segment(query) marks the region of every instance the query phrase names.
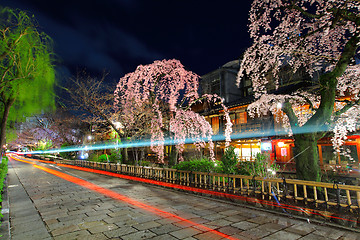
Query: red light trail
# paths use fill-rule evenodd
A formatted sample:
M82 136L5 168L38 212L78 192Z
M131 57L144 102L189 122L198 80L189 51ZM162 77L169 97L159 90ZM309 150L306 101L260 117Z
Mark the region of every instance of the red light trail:
M115 177L121 178L129 180L142 182L175 189L179 189L187 191L205 194L209 195L218 196L224 198L240 200L246 202L251 202L258 203L287 210L289 210L315 215L322 216L328 218L337 219L351 222L360 223L357 220L349 219L327 214L323 211L312 209L291 205L285 204L283 203L279 204L275 202L237 195L228 193L209 190L186 186L154 180L137 177L131 176L100 170L82 167L70 165L62 164L56 164L59 166L73 169L77 170L90 172ZM32 161L38 161L37 159ZM47 162L50 163L55 163L53 162ZM45 160L41 162L46 162Z
M154 207L150 205L143 203L118 193L89 182L85 180L63 173L62 172L45 167L37 165L32 161L39 161L37 160L33 160L29 161L21 159L11 156L10 159L30 164L37 168L54 175L65 180L76 184L99 193L106 196L117 200L122 201L160 216L164 218L174 218L188 223L193 226L197 227L199 229L207 232L211 232L224 238L232 240L238 239L223 233L192 221L162 210ZM59 164L57 165L67 167L67 165ZM43 162L54 163L47 161L40 161ZM91 170L87 172L92 172Z
M56 164L60 166L77 170L84 171L116 177L125 179L147 183L166 187L170 188L179 189L187 191L205 194L210 195L217 196L230 199L235 199L243 201L258 203L279 208L300 212L304 212L310 214L322 216L330 218L343 220L353 222L359 222L356 220L348 219L331 215L327 215L323 212L318 210L310 209L281 203L280 205L274 202L270 201L264 200L232 194L228 193L209 190L186 186L154 180L131 176L100 170L63 164Z

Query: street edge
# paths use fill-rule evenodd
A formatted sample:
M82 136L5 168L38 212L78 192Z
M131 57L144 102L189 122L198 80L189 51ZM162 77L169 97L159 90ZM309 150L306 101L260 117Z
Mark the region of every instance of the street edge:
M0 229L1 238L7 239L11 239L10 224L10 207L8 193L8 179L9 175L8 173L4 181L4 185L2 197L2 204L1 211L2 215L3 215L1 224Z

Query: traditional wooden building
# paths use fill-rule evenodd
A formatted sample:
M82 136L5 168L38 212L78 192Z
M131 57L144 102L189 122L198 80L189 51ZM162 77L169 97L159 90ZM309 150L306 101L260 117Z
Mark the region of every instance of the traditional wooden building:
M268 116L263 116L256 118L250 118L247 111L248 105L254 101L252 89L252 85L249 79L243 80L238 88L236 85L236 79L239 68L239 60L235 60L225 64L219 68L201 77L201 86L204 94L216 94L222 98L230 113L230 117L233 124L232 143L239 157L239 161L253 161L258 153L264 153L269 154L271 161L275 162L289 171L295 171L294 156L293 152L294 142L292 138L284 134L284 129L274 118L282 116L275 116L269 112ZM320 165L325 169L333 169L348 166L359 168L360 150L360 136L358 133L349 137L345 142L344 148L351 150L352 161L334 152L331 142L329 138L325 138L318 141ZM304 73L294 73L284 70L280 76L280 87L277 89L271 87L271 81L268 89L276 93L290 93L302 87L313 88L317 87L317 76L311 78ZM204 103L198 110L208 120L212 127L214 135L222 135L223 133L225 122L223 110L215 104L212 107ZM224 140L216 141L216 156L219 160L225 148ZM282 114L280 110L278 114Z

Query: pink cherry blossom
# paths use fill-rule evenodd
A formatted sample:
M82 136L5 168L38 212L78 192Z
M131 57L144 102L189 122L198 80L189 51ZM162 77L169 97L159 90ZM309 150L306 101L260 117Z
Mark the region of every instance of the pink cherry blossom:
M132 122L138 120L133 116L134 109L143 109L147 106L152 106L152 117L150 131L152 144L151 149L157 153L160 162L164 162L164 146L165 136L174 140L180 153L179 157L181 161L183 159L181 154L184 149L185 140L189 139L195 143L198 148L210 147L210 157L214 160L213 145L211 137L213 134L211 126L203 117L191 110L191 106L196 103L202 101L217 101L221 98L211 95L199 96L198 92L199 82L199 76L191 71L186 70L182 64L177 59L168 60L156 61L151 64L138 66L134 72L127 74L119 80L114 93L115 100L114 107L120 117L120 121ZM226 141L230 142L231 124L226 107L222 104L226 113L225 115L228 122L226 125ZM124 124L129 126L132 124Z
M360 70L360 65L355 62L355 56L359 54L360 12L360 2L356 0L297 0L293 1L283 0L254 0L249 15L249 30L253 43L246 51L243 56L238 77L238 85L243 78L251 78L256 101L249 106L249 115L254 116L260 116L272 111L277 121L282 121L286 129L291 133L292 128L307 127L315 128L325 126L333 131L334 135L332 140L335 150L339 151L348 133L359 129L358 122L360 114L359 102ZM281 72L290 68L294 76L302 77L304 73L311 77L313 86L306 89L285 95L273 93L281 86L280 80ZM279 104L289 103L292 109L278 109ZM334 105L333 112L325 110ZM280 112L286 116L278 118ZM294 113L289 120L290 113Z

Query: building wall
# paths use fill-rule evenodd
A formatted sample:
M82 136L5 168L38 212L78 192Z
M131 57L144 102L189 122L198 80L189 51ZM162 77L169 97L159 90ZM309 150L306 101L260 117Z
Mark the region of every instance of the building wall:
M252 88L250 79L243 78L238 88L236 85L236 78L239 67L239 61L235 60L223 65L222 67L207 74L202 77L201 85L204 93L211 94L216 94L223 98L225 105L229 107L231 122L233 123L232 144L235 147L240 160L245 161L252 161L258 152L264 153L269 155L272 162L278 163L283 167L294 169L294 158L293 151L294 143L292 139L285 139L279 133L284 131L282 124L276 120L283 118L281 110L275 116L271 114L254 119L249 117L247 113L247 107L250 101L242 101L246 98L252 97ZM320 164L323 167L329 165L341 165L350 164L358 167L360 156L360 136L354 136L353 139L345 142L345 148L350 149L353 160L349 160L338 154L333 153L332 145L330 139L323 139L318 143ZM280 73L279 82L281 86L280 90L276 89L274 85L273 91L293 91L297 88L303 86L312 86L317 84L317 77L311 78L303 72L293 73L285 70ZM212 127L214 134L223 134L225 121L223 117L223 112L219 109L204 111L205 117ZM216 142L217 149L217 153L223 151L225 147L224 141ZM268 145L272 147L264 149L262 145ZM306 106L304 106L304 114L307 114ZM270 80L269 85L274 83ZM255 136L251 134L256 132Z
M235 60L225 64L218 69L211 72L201 77L201 84L202 90L204 94L216 94L222 98L223 98L225 103L229 103L235 101L244 96L243 92L236 85L236 81L237 75L239 68L239 60Z

